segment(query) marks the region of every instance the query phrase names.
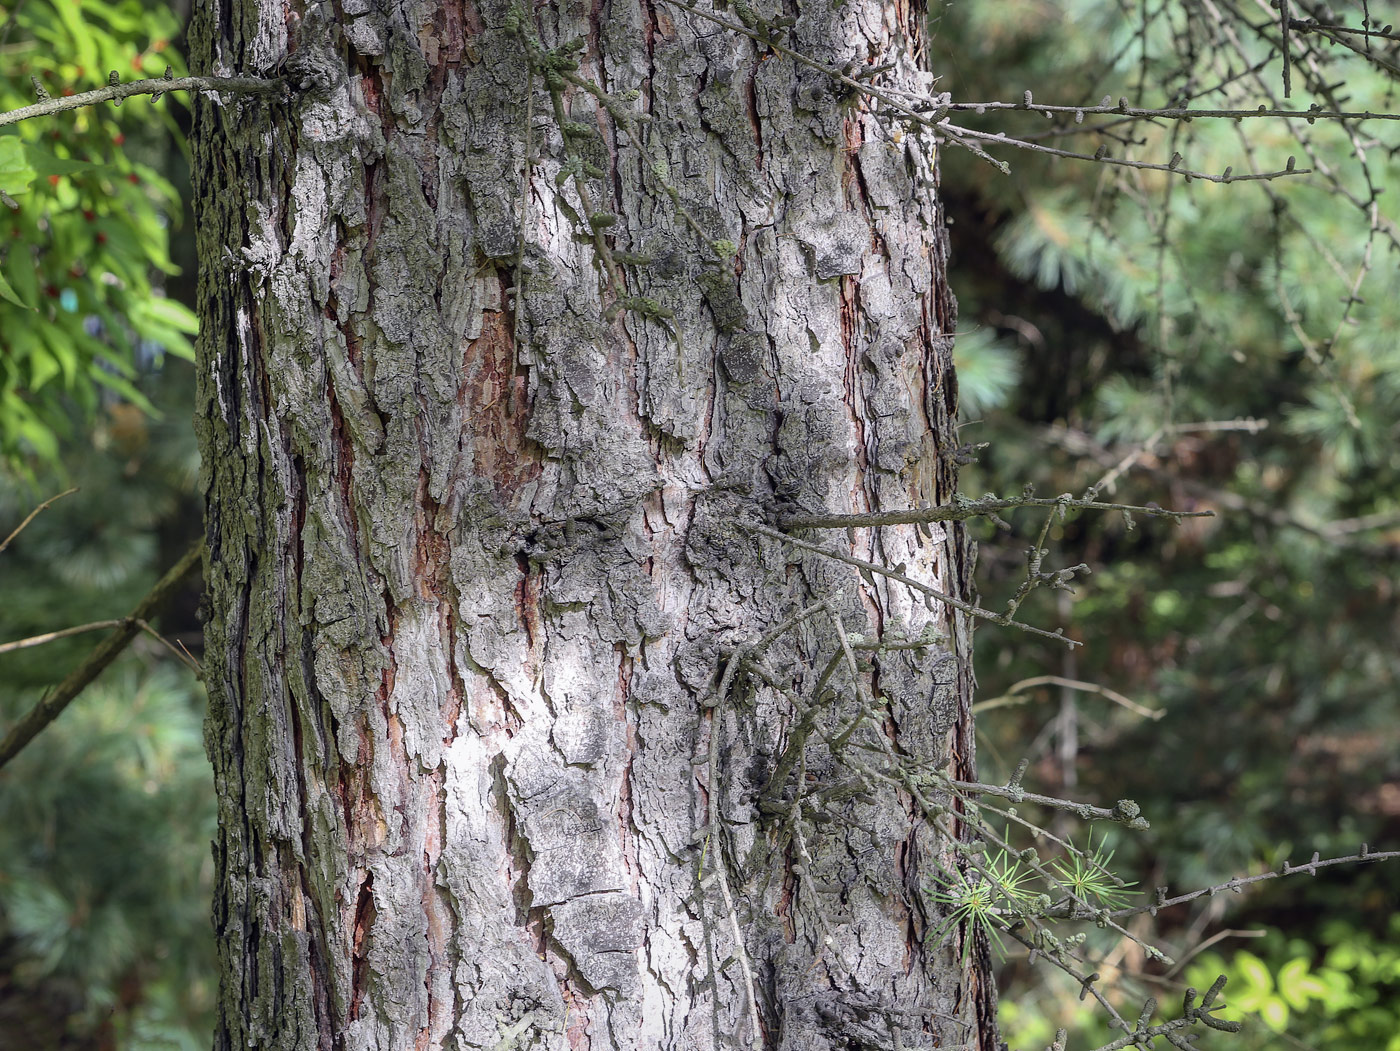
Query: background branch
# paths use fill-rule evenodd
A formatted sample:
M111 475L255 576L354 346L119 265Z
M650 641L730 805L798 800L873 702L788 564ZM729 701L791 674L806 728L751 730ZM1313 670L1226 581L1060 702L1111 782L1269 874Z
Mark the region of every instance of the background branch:
M0 743L0 770L62 712L125 648L142 629L142 623L150 617L164 604L187 573L199 563L204 550L204 543L202 539L192 546L121 623L121 627L101 642L87 658L14 726Z

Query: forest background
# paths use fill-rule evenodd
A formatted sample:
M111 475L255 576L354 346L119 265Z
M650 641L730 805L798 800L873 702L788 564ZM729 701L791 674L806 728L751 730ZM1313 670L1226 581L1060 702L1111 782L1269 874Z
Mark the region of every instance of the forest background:
M1123 518L1073 518L1051 532L1056 560L1093 568L1074 591L1036 591L1022 617L1085 643L1076 649L986 626L976 640L982 778L1004 781L1023 757L1038 790L1101 802L1132 797L1152 820L1151 832L1112 834L1100 849L1133 887L1185 889L1400 840L1400 633L1395 595L1400 549L1400 288L1397 267L1396 123L1198 122L1107 129L1113 149L1183 150L1196 170L1274 170L1292 152L1313 175L1222 186L1020 152L1005 178L962 150L941 155L961 316L957 346L964 441L978 445L962 491L1076 493L1097 482L1114 498L1217 513L1173 529L1133 529ZM201 531L190 367L195 267L180 99L68 113L0 133L0 400L0 538L42 500L74 485L0 553L0 643L127 612ZM146 637L0 775L0 1049L209 1047L215 982L209 916L214 803L202 738L202 687L164 646ZM1141 928L1182 963L1154 967L1131 942L1089 929L1103 971L1126 1004L1230 975L1227 1015L1251 1022L1242 1035L1210 1034L1210 1047L1400 1051L1400 866L1338 868L1164 911ZM932 62L954 99L1096 104L1101 94L1159 107L1184 88L1226 106L1282 102L1278 45L1257 5L1009 0L935 6ZM182 11L132 0L21 0L0 6L0 111L33 102L32 76L54 94L181 68ZM1377 3L1329 19L1372 17L1375 36L1295 34L1290 106L1397 111L1397 39ZM1093 1047L1113 1035L1061 977L1011 951L1002 958L1002 1023L1012 1048L1042 1048L1065 1025L1074 1047ZM91 649L92 634L0 654L0 732ZM982 604L997 609L1019 581L1034 524L1014 517L1007 526L978 526ZM198 589L192 582L160 622L165 638L199 656ZM976 125L1066 147L1041 114L1018 111Z

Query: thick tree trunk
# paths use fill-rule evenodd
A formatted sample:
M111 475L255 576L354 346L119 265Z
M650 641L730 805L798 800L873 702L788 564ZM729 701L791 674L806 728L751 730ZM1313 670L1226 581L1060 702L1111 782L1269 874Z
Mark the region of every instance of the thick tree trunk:
M200 102L195 138L202 274L199 418L208 504L210 746L221 802L216 921L224 979L218 1049L994 1048L993 990L957 932L940 944L925 891L950 847L902 791L874 774L895 756L971 769L969 627L905 589L749 530L793 510L873 511L947 500L954 490L953 305L932 158L813 72L663 0L536 6L349 0L298 18L270 0L209 0L191 34L197 64L214 73L292 74L315 83L286 103ZM919 68L923 8L868 0L804 0L786 40L821 61L860 69L894 62L885 84L927 92L932 79ZM804 536L966 595L968 564L956 530L897 528ZM556 180L566 149L546 70L528 71L525 41L536 32L546 49L581 37L577 74L651 117L628 138L576 82L559 90L571 147L598 164L592 178ZM857 688L823 599L864 640L942 633L933 649L876 651ZM728 656L803 609L810 613L769 647L719 691ZM617 213L605 244L652 262L605 261L582 225L603 209Z

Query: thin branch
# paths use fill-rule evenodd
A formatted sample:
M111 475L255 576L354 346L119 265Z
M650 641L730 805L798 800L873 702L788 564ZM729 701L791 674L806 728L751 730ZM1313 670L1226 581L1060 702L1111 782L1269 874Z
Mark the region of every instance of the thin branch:
M1173 434L1231 431L1241 431L1252 434L1256 434L1268 428L1270 421L1248 417L1229 420L1201 421L1193 423L1173 424L1170 429Z
M1146 912L1155 915L1158 910L1195 900L1204 896L1213 896L1222 891L1239 891L1245 886L1278 878L1300 874L1314 875L1320 869L1337 865L1369 863L1400 858L1400 850L1375 852L1369 850L1368 845L1363 844L1360 853L1345 857L1320 860L1320 855L1315 851L1311 860L1303 865L1293 866L1286 862L1281 870L1267 872L1248 877L1237 877L1223 883L1170 898L1166 897L1164 888L1158 888L1158 899L1151 905L1112 910L1108 914L1114 918L1140 914Z
M1033 943L1020 933L1014 921L1002 930L1036 954L1042 954L1052 963L1080 982L1084 994L1092 995L1116 1024L1126 1031L1130 1028L1112 1003L1093 984L1099 974L1080 974L1066 958L1066 954L1036 915L1027 914L1016 918L1032 927L1040 944ZM1069 887L1063 884L1037 860L1031 859L1023 862L1049 886L1083 908L1087 916L1102 917L1107 925L1154 953L1159 952L1128 931L1094 910ZM905 772L898 783L902 783L933 825L941 830L954 842L958 838L948 820L947 809L933 806L923 795L914 779ZM978 829L979 834L1010 853L1015 853L995 831L979 818L969 814L961 817ZM973 852L964 855L968 864L990 882L996 883L996 877ZM875 771L868 771L875 777L884 777Z
M1283 169L1270 172L1237 174L1229 166L1219 175L1180 167L1180 155L1165 163L1146 162L1114 157L1108 154L1104 146L1092 154L1060 149L1012 137L1003 132L982 132L946 123L946 118L936 126L941 131L948 132L958 144L967 146L964 137L976 139L988 144L1010 146L1031 152L1068 159L1089 161L1107 165L1168 173L1186 178L1221 184L1254 181L1269 181L1284 177L1312 174L1312 169L1296 168L1292 161ZM1303 114L1289 114L1297 116L1307 116Z
M1328 522L1312 522L1259 501L1250 500L1233 491L1220 489L1192 479L1175 476L1163 468L1138 461L1133 467L1162 481L1171 483L1197 498L1215 503L1226 511L1243 513L1268 524L1295 529L1331 543L1366 551L1378 557L1389 557L1385 549L1359 541L1353 534L1386 527L1400 520L1400 512L1380 512L1360 518ZM1035 433L1075 455L1087 456L1106 466L1114 461L1115 454L1086 433L1058 425L1035 428Z
M801 859L801 864L792 866L793 870L813 904L812 910L824 935L822 943L817 952L819 960L824 947L830 950L833 957L847 975L854 975L854 971L842 956L836 933L831 929L824 911L820 908L820 895L810 874L815 865L801 828L801 795L794 802L790 825Z
M1069 812L1086 821L1108 820L1123 824L1135 831L1141 831L1151 827L1145 818L1141 818L1139 806L1133 800L1121 800L1111 809L1026 791L1016 786L1007 786L955 780L939 774L938 779L958 792L974 795L990 795L1007 799L1015 803L1028 802L1054 809Z
M1292 57L1289 33L1289 29L1292 21L1289 4L1289 0L1279 0L1278 6L1281 23L1282 51L1283 62L1282 73L1283 94L1286 99L1291 96L1292 88L1291 79Z
M92 631L119 627L126 623L126 619L111 619L80 625L0 644L0 654L3 654L37 646L61 639Z
M1343 537L1354 533L1392 527L1400 524L1400 511L1383 511L1349 519L1333 520L1325 524L1321 529L1332 537Z
M1372 111L1351 111L1325 108L1315 105L1306 110L1261 105L1253 109L1231 108L1195 109L1185 106L1162 107L1158 108L1128 106L1124 99L1117 104L1106 101L1098 106L1048 105L1034 102L950 102L945 105L950 112L969 111L979 114L989 111L1022 111L1046 114L1101 115L1125 116L1140 119L1159 119L1190 120L1204 118L1237 120L1267 118L1303 119L1311 123L1317 120L1400 120L1400 112Z
M92 631L125 626L131 618L120 618L89 623L25 638L0 645L0 655L45 644L65 638ZM134 622L138 628L168 650L178 660L189 668L202 682L204 675L203 670L199 663L181 643L178 647L167 639L146 620L139 619Z
M119 102L130 97L142 95L158 96L166 92L177 90L227 92L242 94L269 94L282 90L285 81L282 77L272 78L185 76L187 77L154 78L109 85L105 87L72 95L45 99L34 104L0 114L0 128L36 117L46 116L86 107L107 101Z
M1170 969L1160 977L1140 974L1135 977L1142 979L1168 982L1182 970L1189 961L1215 944L1227 938L1257 938L1267 936L1268 930L1225 929L1216 933L1195 946L1182 956L1178 957Z
M1047 586L1057 590L1070 591L1069 581L1079 572L1092 572L1085 562L1053 572L1042 572L1043 558L1049 552L1045 545L1050 528L1057 517L1063 520L1065 499L1070 495L1064 493L1053 508L1049 509L1034 545L1026 550L1027 566L1026 575L1008 601L1005 616L1012 619L1031 592L1042 586Z
M727 875L727 866L722 845L723 829L719 809L720 786L719 773L719 738L724 718L724 704L745 652L741 647L730 655L723 672L712 711L707 763L708 773L706 805L709 834L718 837L715 868L710 879L717 879L725 903L746 992L752 1045L756 1051L760 1051L764 1042L758 1011L752 968ZM718 991L718 973L711 976ZM707 882L702 877L702 888Z
M1400 74L1400 68L1374 51L1357 45L1337 33L1338 28L1346 32L1346 27L1338 27L1319 24L1309 25L1310 31L1315 32L1331 42L1340 46L1363 58L1367 61L1393 75ZM1353 28L1350 32L1362 32ZM1393 35L1387 39L1396 39Z
M204 681L204 671L199 662L191 655L186 647L181 643L177 646L152 627L145 619L137 621L138 627L153 639L167 649L173 657L185 665L195 676L200 681Z
M1157 1025L1150 1025L1150 1020L1157 1007L1157 1001L1150 997L1145 1001L1136 1025L1131 1027L1124 1025L1125 1035L1099 1047L1094 1051L1117 1051L1130 1047L1150 1047L1152 1038L1164 1035L1173 1046L1189 1048L1193 1046L1185 1039L1176 1035L1177 1030L1194 1026L1199 1021L1209 1028L1236 1034L1242 1027L1242 1023L1215 1018L1212 1012L1219 1009L1215 1002L1226 983L1226 977L1221 975L1205 994L1199 1007L1195 1006L1197 990L1189 988L1185 993L1181 1018ZM1057 1043L1063 1048L1063 1030L1057 1032Z
M808 528L841 528L917 524L950 521L964 521L972 518L995 515L1003 511L1026 507L1062 508L1080 510L1118 511L1174 519L1214 516L1212 511L1174 511L1154 505L1135 505L1106 502L1090 498L1077 498L1065 494L1054 498L1019 497L1001 498L989 495L973 501L962 496L951 503L930 507L863 514L799 514L782 516L777 523L784 530Z
M1005 626L1014 627L1032 634L1063 643L1072 647L1082 644L1065 636L1062 632L1051 632L957 599L898 571L796 539L784 533L756 523L739 522L740 527L800 549L809 551L897 581L933 600L940 601L962 612Z
M521 190L520 220L518 234L515 288L509 292L515 297L512 302L513 318L512 342L517 349L521 346L521 323L524 312L525 298L525 287L530 271L526 263L526 250L533 165L533 103L534 63L527 63L526 75L523 143L524 151Z
M24 519L0 544L0 552L4 551L10 544L30 523L35 517L59 499L78 491L75 486L57 494L41 503L30 512Z
M1400 41L1400 33L1390 32L1363 27L1348 26L1341 24L1324 23L1309 19L1291 19L1289 23L1290 28L1302 33L1335 34L1342 33L1361 34L1368 38ZM1362 53L1369 57L1369 52Z
M997 708L1022 703L1029 699L1014 696L1023 690L1042 685L1052 685L1097 694L1145 718L1159 721L1166 713L1166 709L1151 709L1139 704L1122 694L1101 685L1053 675L1043 675L1022 680L1012 685L1001 695L972 705L972 712L976 714Z
M764 654L783 634L810 618L828 610L830 604L828 599L822 599L809 606L803 607L767 632L755 643L744 647L743 659L749 660Z
M816 70L842 86L893 110L900 119L922 126L981 157L1004 174L1010 174L1010 165L987 154L977 140L1068 158L1139 169L1156 170L1190 179L1221 183L1270 180L1286 176L1310 174L1310 169L1296 169L1291 162L1283 171L1237 175L1228 167L1220 176L1179 167L1179 158L1160 164L1109 157L1101 151L1093 155L1055 149L998 134L980 132L948 123L949 110L1019 109L1047 113L1109 113L1189 119L1208 116L1276 116L1338 119L1344 114L1314 109L1304 112L1285 110L1275 113L1252 111L1133 110L1123 99L1116 108L1107 101L1099 107L1047 106L1033 105L1028 93L1024 103L953 103L931 98L918 101L914 108L896 99L896 93L909 97L909 93L879 89L835 67L825 65L776 40L772 32L786 26L760 22L761 31L716 16L682 0L662 0L670 6L678 7L727 30L747 37L798 64ZM1400 119L1400 114L1356 114L1347 114L1358 118L1369 116Z
M204 551L204 543L201 539L189 549L121 623L121 627L101 642L85 660L15 725L0 743L0 769L24 748L31 740L54 720L125 648L142 629L142 623L155 613L171 595L187 573L198 565Z
M18 0L10 10L3 28L3 32L0 32L0 48L6 43L18 22L19 15L27 0Z
M1112 492L1118 478L1144 456L1152 454L1158 442L1169 428L1167 424L1160 426L1146 439L1134 447L1093 484L1095 489Z
M851 646L849 638L839 614L833 611L830 618L840 644L840 652L851 675L856 696L857 713L847 727L830 740L832 754L838 754L863 720L875 709L867 693L863 677Z

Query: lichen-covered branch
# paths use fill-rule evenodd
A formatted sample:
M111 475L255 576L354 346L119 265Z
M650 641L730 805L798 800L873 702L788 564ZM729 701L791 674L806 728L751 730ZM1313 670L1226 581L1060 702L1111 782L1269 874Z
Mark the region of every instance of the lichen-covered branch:
M111 83L105 87L65 96L48 97L45 90L39 102L0 114L0 127L39 117L49 116L110 101L118 105L127 98L149 95L154 101L167 92L181 90L218 93L267 95L283 91L286 83L283 78L184 76Z

